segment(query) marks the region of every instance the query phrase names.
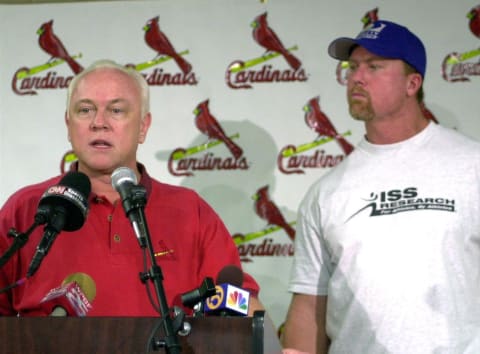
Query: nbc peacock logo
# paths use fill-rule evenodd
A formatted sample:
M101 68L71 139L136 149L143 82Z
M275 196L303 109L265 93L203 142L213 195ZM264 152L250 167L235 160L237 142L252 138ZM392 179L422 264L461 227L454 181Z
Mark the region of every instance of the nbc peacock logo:
M237 308L244 311L247 311L248 307L248 300L241 292L237 291L234 291L229 294L229 296L227 300L228 307L235 308Z

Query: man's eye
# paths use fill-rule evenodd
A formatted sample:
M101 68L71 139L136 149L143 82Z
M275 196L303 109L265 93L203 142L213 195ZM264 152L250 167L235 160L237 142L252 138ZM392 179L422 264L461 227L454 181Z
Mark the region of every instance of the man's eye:
M95 112L95 109L92 107L80 107L77 112L82 115L87 115L91 114Z
M119 119L125 117L127 114L127 109L123 107L112 107L108 110L109 112L111 117Z

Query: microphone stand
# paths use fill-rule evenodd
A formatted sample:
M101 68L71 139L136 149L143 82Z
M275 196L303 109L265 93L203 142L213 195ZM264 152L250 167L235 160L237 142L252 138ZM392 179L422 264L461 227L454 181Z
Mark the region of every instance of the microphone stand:
M144 212L144 208L146 204L146 191L144 187L140 185L135 185L131 187L130 198L125 199L123 204L127 217L132 212L136 212L138 217L138 225L134 225L134 228L138 227L138 235L141 248L148 248L151 263L151 267L149 271L145 273L140 273L140 280L144 283L148 280L152 281L156 290L165 337L163 340L155 340L154 338L150 344L153 349L157 350L164 347L167 353L174 354L181 353L181 348L177 336L178 329L174 331L173 321L170 314L163 285L163 275L161 269L156 261L149 231ZM183 323L177 325L183 325Z
M14 253L25 245L28 240L30 235L38 226L46 223L50 218L50 209L42 207L39 207L33 223L26 232L18 232L14 227L9 230L7 235L14 238L13 242L9 248L0 258L0 267L2 267L11 257Z
M31 233L38 225L34 224L24 233L18 232L16 229L12 228L8 231L8 236L14 238L13 242L9 248L0 258L0 267L2 267L11 257L14 253L25 245L28 240Z

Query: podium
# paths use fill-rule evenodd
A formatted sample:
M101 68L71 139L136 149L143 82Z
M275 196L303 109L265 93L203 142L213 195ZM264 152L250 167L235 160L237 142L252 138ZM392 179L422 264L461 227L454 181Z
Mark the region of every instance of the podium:
M0 354L55 354L59 353L80 354L126 354L167 353L165 348L154 351L147 351L148 341L156 327L161 330L153 333L155 339L163 339L163 334L159 324L160 318L148 317L24 317L0 317ZM185 336L179 336L179 341L182 347L182 354L251 354L281 354L281 348L272 323L264 315L264 311L256 311L253 317L188 317L184 320L191 325L191 333Z

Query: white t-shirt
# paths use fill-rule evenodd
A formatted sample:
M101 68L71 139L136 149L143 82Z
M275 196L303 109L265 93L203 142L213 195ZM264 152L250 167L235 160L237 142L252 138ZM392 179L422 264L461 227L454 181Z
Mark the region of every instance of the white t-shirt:
M373 145L364 140L342 163L325 175L311 187L300 206L297 226L295 256L289 290L296 293L328 296L327 309L327 332L331 340L330 353L396 353L407 354L480 353L480 144L442 126L430 123L423 131L406 141L389 145Z

